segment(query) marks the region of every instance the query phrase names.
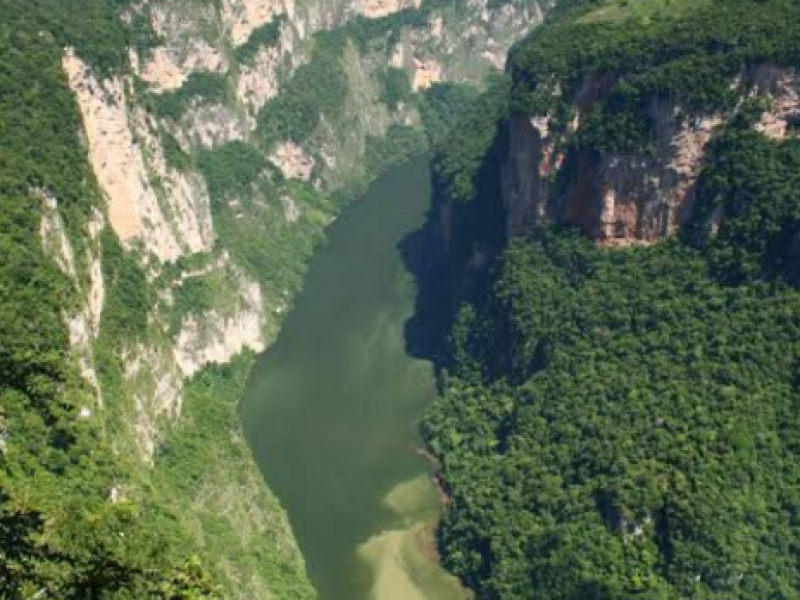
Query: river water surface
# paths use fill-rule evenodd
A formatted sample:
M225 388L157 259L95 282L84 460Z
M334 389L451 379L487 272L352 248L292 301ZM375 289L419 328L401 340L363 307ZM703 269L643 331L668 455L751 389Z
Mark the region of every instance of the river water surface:
M407 355L403 331L414 305L415 285L402 260L398 242L422 225L430 203L429 164L420 158L395 169L376 181L362 200L344 213L328 232L329 241L313 259L304 289L275 343L259 360L254 370L241 409L247 435L262 472L288 512L311 578L322 600L462 600L466 596L458 584L435 563L431 530L440 508L426 462L418 455L421 414L435 393L431 365Z

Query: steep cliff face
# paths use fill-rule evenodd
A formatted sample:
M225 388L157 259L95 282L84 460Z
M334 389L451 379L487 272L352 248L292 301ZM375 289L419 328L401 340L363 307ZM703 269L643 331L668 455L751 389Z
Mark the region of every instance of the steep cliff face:
M265 316L267 312L260 286L238 269L233 268L227 281L231 282L233 306L215 308L185 317L180 326L180 330L173 350L175 361L184 377L190 377L210 363L223 364L247 348L254 351L262 351L265 346Z
M642 152L599 152L593 148L581 148L572 143L593 110L608 99L609 92L617 82L613 77L601 75L587 77L568 102L572 119L565 125L556 124L550 114L516 116L508 123L509 141L502 177L503 200L507 215L508 232L512 236L522 235L534 225L549 222L578 227L602 244L619 245L650 243L674 233L692 218L696 183L705 159L707 146L716 132L735 116L746 100L763 99L766 103L754 127L772 139L784 139L792 133L790 124L800 113L797 74L795 69L766 64L728 80L730 88L740 100L731 109L711 112L693 112L668 99L654 95L649 101L648 115L652 122L652 143Z
M212 243L211 222L206 184L196 175L181 173L167 165L162 147L155 136L159 125L131 100L125 86L130 83L117 76L99 82L89 67L78 58L72 49L66 49L63 66L81 111L90 160L99 184L107 199L110 225L121 240L128 245L139 239L145 249L161 261L173 261L183 254L210 251Z
M105 287L103 271L98 252L98 237L105 225L105 218L99 210L94 209L87 227L88 236L85 260L88 265L88 277L81 280L80 291L83 301L76 310L65 315L69 325L69 337L70 343L77 356L81 374L93 389L99 402L102 403L102 396L96 371L92 344L99 334L100 322L105 300ZM44 252L53 258L63 274L74 280L78 279L77 257L59 210L57 198L49 192L38 190L43 203L42 217L40 229Z
M295 92L290 80L301 66L315 63L314 48L318 46L318 33L333 31L335 52L346 71L340 95L330 106L303 106L292 113L274 115L277 120L293 120L301 110L323 116L315 128L285 136L270 136L264 149L282 163L288 141L300 147L314 165L315 184L333 189L363 179L366 173L351 162L333 159L338 154L364 160L367 137L384 137L390 127L420 123L413 103L390 111L380 100L380 78L388 67L405 71L415 91L421 91L442 80L477 84L489 69L502 68L509 44L542 19L538 1L496 4L475 0L458 7L449 3L428 3L377 0L362 2L224 2L220 11L210 5L195 11L189 2L162 2L150 0L132 11L148 18L165 43L141 59L135 58L133 68L156 96L181 96L184 107L164 124L186 148L213 148L234 140L265 146L262 109L284 88L302 97L310 84L299 84ZM289 168L288 177L308 178L307 169ZM205 78L208 87L193 86L192 76Z
M692 219L696 182L705 163L708 143L731 123L747 119L750 126L773 139L784 139L794 133L798 110L797 65L776 44L763 47L755 41L771 26L777 26L778 14L788 15L789 6L769 6L769 24L761 23L739 43L723 31L680 20L683 9L695 11L701 17L717 9L693 1L671 11L652 2L625 9L616 2L596 3L573 2L553 13L550 24L517 45L508 64L512 82L510 122L503 125L508 138L502 175L502 196L508 215L508 232L518 236L537 223L550 222L575 226L605 245L648 243L669 235ZM746 10L738 3L730 10L732 28L738 27ZM659 54L650 50L655 44L663 48Z

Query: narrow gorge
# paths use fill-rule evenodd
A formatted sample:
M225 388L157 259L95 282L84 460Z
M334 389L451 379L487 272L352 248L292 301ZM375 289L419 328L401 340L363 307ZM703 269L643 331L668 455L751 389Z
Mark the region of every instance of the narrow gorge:
M7 598L85 597L89 588L100 597L178 597L193 592L228 598L314 598L287 516L252 459L236 409L257 354L272 345L303 284L311 252L325 244L326 228L377 176L442 139L462 110L503 66L508 46L539 22L547 5L534 0L507 2L259 0L77 0L25 3L3 0L0 4L0 196L3 202L3 246L9 259L3 274L3 399L0 417L5 465L2 483L3 528L25 543L4 547L0 587Z
M797 600L800 587L800 378L800 3L794 0L0 0L0 362L0 598L11 600L155 599L312 600Z

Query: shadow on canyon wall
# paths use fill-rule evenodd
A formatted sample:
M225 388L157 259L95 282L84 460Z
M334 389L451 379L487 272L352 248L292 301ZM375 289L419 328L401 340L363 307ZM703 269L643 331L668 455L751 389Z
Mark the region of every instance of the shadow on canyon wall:
M450 367L448 355L448 336L458 309L464 302L477 303L484 295L489 273L498 254L506 244L505 214L502 203L500 172L505 135L500 135L484 159L474 180L476 195L469 203L450 199L446 185L437 171L437 155L433 156L430 166L432 196L430 209L424 225L401 240L398 245L407 269L414 276L417 292L414 312L405 325L406 350L409 355L431 361L438 373Z

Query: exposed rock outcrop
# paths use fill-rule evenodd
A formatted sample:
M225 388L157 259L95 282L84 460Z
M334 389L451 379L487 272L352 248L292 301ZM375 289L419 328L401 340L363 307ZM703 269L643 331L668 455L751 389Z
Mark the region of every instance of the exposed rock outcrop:
M380 18L397 12L406 8L417 8L421 5L421 0L357 0L354 4L354 9L368 18Z
M162 3L149 0L142 0L142 5L147 7L146 14L155 33L167 43L151 49L142 65L136 52L131 52L131 63L133 72L138 74L149 85L152 90L159 93L175 90L181 87L191 73L198 72L227 72L229 65L225 52L219 48L219 36L215 35L216 23L218 19L215 7L211 4L178 2Z
M88 66L69 49L64 53L63 66L81 109L91 165L108 202L108 215L111 226L123 242L128 245L137 240L142 240L147 250L163 261L173 261L183 254L209 250L213 241L208 198L203 180L197 175L179 172L169 167L158 139L153 135L159 127L145 111L129 102L125 81L119 76L99 81Z
M235 94L235 103L192 105L180 123L179 138L194 146L210 147L234 140L248 140L254 131L259 110L278 93L280 87L312 54L312 35L322 30L335 28L360 15L369 18L379 18L406 9L419 8L421 0L337 0L325 3L318 0L297 4L290 0L224 0L216 15L205 9L187 16L182 4L148 0L153 26L166 42L145 66L144 77L155 91L172 89L184 82L192 71L216 71L228 77ZM478 81L489 68L502 67L509 44L542 19L542 13L536 0L494 6L487 0L470 0L469 11L433 11L428 25L399 28L389 64L408 71L414 90L421 91L440 81ZM279 20L277 39L258 48L242 64L228 65L224 48L242 46L261 28ZM327 148L327 135L303 141L303 150L318 164L323 155L333 156L337 147ZM413 115L398 115L397 125L415 122ZM362 101L362 113L374 112L375 108ZM331 168L334 182L347 177ZM347 161L337 161L352 171Z
M469 0L469 18L455 16L445 13L433 13L425 27L405 28L390 53L390 66L407 70L411 76L414 89L423 89L439 81L478 81L489 67L500 70L504 67L510 41L518 39L544 18L539 2L510 3L497 6L486 0ZM541 5L546 7L551 3L543 0Z
M604 245L646 244L673 233L692 216L696 181L704 163L707 147L716 129L726 123L732 114L689 114L670 101L653 99L649 111L655 133L653 154L610 153L602 156L590 150L571 148L570 141L588 112L610 87L609 78L594 77L587 79L572 99L575 118L565 127L556 128L550 115L516 116L509 123L507 156L502 170L503 201L506 212L508 233L513 236L523 235L535 224L547 221L576 226ZM793 121L800 113L797 76L794 71L763 66L731 83L740 89L742 100L758 95L768 98L770 105L755 128L772 138L783 139L789 135Z
M249 114L255 115L267 101L278 94L278 84L281 68L284 64L285 49L289 46L283 37L281 43L275 46L265 47L258 51L251 64L242 65L236 81L237 98L247 109Z
M222 16L224 24L234 45L240 45L246 42L255 30L271 21L275 16L286 13L294 14L294 0L224 0L222 4Z
M144 64L140 71L141 78L150 85L153 90L159 92L171 91L181 87L191 73L200 71L213 72L223 71L227 68L225 60L222 54L203 40L194 40L192 46L182 61L170 48L158 47L153 50L152 58ZM138 71L138 59L133 58L133 65L134 71Z
M288 223L295 223L300 218L301 212L295 201L289 196L283 196L281 199L281 203L284 216Z
M757 69L754 79L759 92L766 95L770 100L772 105L769 110L765 111L760 122L756 128L772 139L785 139L800 122L800 83L797 71L783 69L770 65L765 65Z
M182 120L186 125L183 130L182 139L186 140L186 145L192 147L213 148L231 141L241 141L247 139L255 124L253 120L231 111L229 107L219 104L197 103L186 111L186 114Z
M100 328L100 320L105 300L105 289L98 237L104 226L104 216L95 208L87 226L88 240L86 261L88 265L88 280L82 280L78 275L77 258L59 212L57 199L46 190L31 190L43 200L43 209L40 230L44 251L54 260L64 274L71 278L80 291L79 296L84 300L76 312L63 315L68 324L70 343L75 353L82 376L92 387L98 400L102 402L99 383L95 368L92 344L98 335Z
M50 191L42 189L35 189L30 192L41 199L43 204L42 219L40 227L40 233L45 253L53 259L64 274L74 279L76 277L75 258L71 242L65 231L65 227L58 209L58 200Z
M314 161L299 145L291 141L287 141L278 145L269 159L282 171L284 176L290 179L296 179L304 181L310 180L314 167Z
M418 91L425 90L441 80L442 76L442 67L436 61L430 60L419 60L415 59L414 64L414 75L412 85L413 91Z
M264 334L266 310L260 287L257 283L248 279L242 272L237 275L238 289L234 296L236 305L232 311L226 312L215 310L198 314L190 314L182 324L173 352L175 361L184 377L189 377L210 363L224 363L247 348L258 352L264 349L265 343Z
M141 457L145 462L152 463L156 447L162 436L160 420L166 418L175 419L181 412L183 381L182 374L170 355L157 346L137 344L123 359L127 384L133 390L133 402L132 427Z

